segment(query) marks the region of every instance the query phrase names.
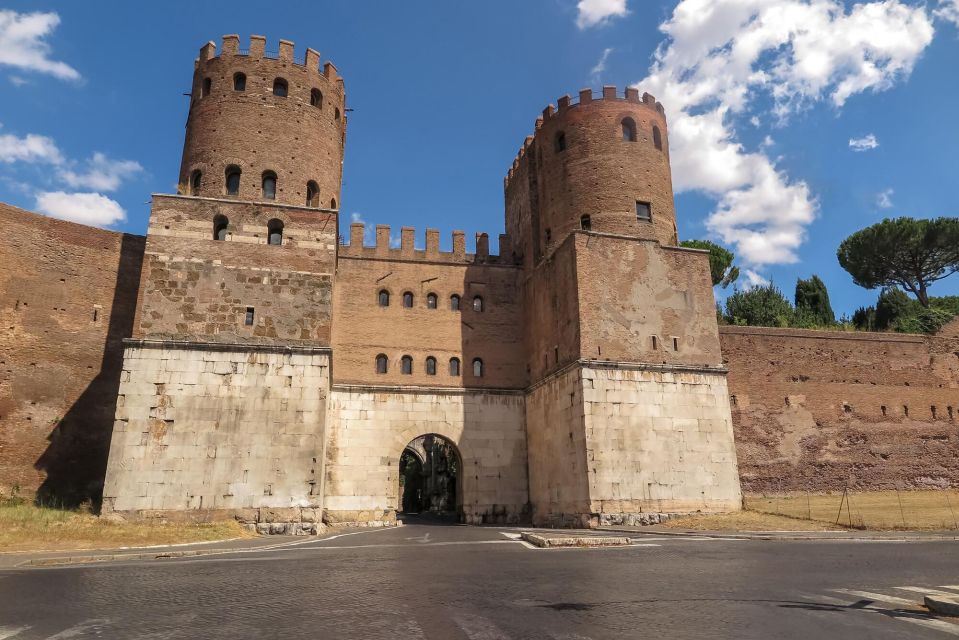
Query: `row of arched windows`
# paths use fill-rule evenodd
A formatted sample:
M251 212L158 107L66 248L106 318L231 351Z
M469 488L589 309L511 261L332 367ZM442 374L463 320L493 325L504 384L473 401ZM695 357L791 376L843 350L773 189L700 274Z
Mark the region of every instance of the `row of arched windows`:
M276 246L282 245L283 237L284 224L281 220L273 218L267 224L267 234L268 244ZM229 224L229 220L226 215L218 214L214 217L213 224L213 239L217 241L225 241L227 236Z
M239 194L240 182L242 171L237 165L229 165L225 171L225 191L227 196L235 196ZM261 175L261 197L265 200L276 200L277 184L277 173L267 170ZM306 186L306 206L316 208L320 206L320 191L318 183L310 179ZM190 194L194 196L200 195L202 183L202 171L195 170L191 173L190 182ZM332 198L330 207L336 209L336 199Z
M389 359L387 355L381 353L376 356L375 362L376 374L387 374L389 370ZM413 371L413 358L409 355L403 355L400 360L400 372L404 375L412 375ZM454 357L449 360L448 368L449 376L458 378L461 374L461 362L459 358ZM428 356L425 361L425 371L427 375L437 375L437 362L436 358L432 356ZM472 368L473 376L478 378L483 377L484 367L482 359L478 358L474 358L472 362Z
M622 138L624 142L638 142L636 122L631 118L626 117L621 122ZM555 137L554 145L557 153L565 151L567 147L567 142L565 132L559 130ZM653 143L656 149L662 151L663 146L661 130L655 124L652 129L653 137Z
M273 82L272 91L274 96L285 98L289 96L289 84L287 80L278 76ZM237 92L242 92L246 91L247 81L247 75L241 72L236 72L233 77L233 90ZM323 94L318 88L312 88L310 92L310 105L322 110L323 106ZM203 80L200 98L210 95L212 88L212 79L208 77ZM334 110L334 116L335 120L339 120L341 116L339 108L337 106Z
M379 291L377 299L379 306L384 307L390 306L390 292L384 289ZM405 291L402 295L402 306L405 308L413 308L415 300L413 292ZM452 311L461 311L461 297L457 294L452 294L449 298L449 309ZM438 295L432 292L427 294L426 299L426 307L429 309L438 309ZM484 302L482 297L477 295L472 298L472 309L476 312L484 312Z

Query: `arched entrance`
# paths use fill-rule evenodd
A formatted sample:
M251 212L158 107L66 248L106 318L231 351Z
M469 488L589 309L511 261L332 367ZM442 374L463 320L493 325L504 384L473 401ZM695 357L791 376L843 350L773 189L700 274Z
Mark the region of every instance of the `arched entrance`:
M400 457L399 474L398 511L405 515L426 514L460 520L462 512L462 490L460 479L462 468L461 456L452 441L438 435L428 434L416 438L406 445Z

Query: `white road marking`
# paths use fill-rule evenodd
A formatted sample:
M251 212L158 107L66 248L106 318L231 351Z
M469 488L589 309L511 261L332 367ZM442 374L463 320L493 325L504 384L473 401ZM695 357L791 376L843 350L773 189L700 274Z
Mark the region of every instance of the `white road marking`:
M24 626L20 627L0 627L0 640L6 640L10 638L13 638L18 635L22 632L30 629L30 626Z
M821 602L832 605L845 606L849 606L848 599L842 599L820 594L799 594L803 599L814 601L814 603L819 603Z
M940 585L940 588L942 588L959 591L959 585Z
M73 626L47 638L47 640L65 640L77 637L88 631L99 631L111 623L109 619L90 619Z
M832 591L854 596L865 599L903 606L917 606L918 602L914 601L878 593L846 589L835 589Z
M955 636L959 636L959 625L931 618L905 617L898 617L895 619L916 624L941 631Z
M959 625L936 619L920 611L915 611L908 615L894 615L895 620L906 622L933 629L955 636L959 636ZM840 589L834 591L869 600L913 608L919 606L917 602L883 594L854 590ZM872 604L867 604L863 610L886 613L882 607L878 607ZM911 587L904 590L912 590L919 588ZM903 589L902 587L893 587Z
M512 640L505 633L489 620L479 615L465 613L461 613L451 617L470 640Z
M421 543L426 544L430 542L430 536L429 531L422 536L418 537L409 537L404 539L409 541L413 541Z
M909 591L925 595L930 595L942 597L956 597L956 594L937 590L932 588L912 586L900 586L895 588L900 590Z
M501 531L500 534L509 539L513 540L517 540L521 539L521 534L518 533L506 532Z

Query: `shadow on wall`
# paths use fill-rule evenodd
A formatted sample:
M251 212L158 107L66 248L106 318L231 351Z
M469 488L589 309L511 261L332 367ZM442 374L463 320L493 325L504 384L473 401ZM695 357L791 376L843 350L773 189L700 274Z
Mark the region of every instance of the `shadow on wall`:
M123 365L123 340L132 335L145 243L145 237L123 234L117 273L100 371L57 424L48 437L49 445L34 465L37 470L44 472L46 477L36 494L36 503L41 504L75 507L89 501L99 511L117 402L119 384Z

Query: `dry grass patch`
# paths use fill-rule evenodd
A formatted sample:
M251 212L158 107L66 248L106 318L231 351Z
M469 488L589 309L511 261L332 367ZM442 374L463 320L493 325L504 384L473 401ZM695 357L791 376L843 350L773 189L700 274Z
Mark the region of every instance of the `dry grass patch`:
M204 523L125 522L105 520L86 512L35 506L28 503L0 503L0 551L102 549L119 547L185 543L254 536L235 521Z
M782 515L825 523L835 523L852 528L878 530L950 530L959 529L959 490L938 490L894 491L848 492L844 498L842 492L827 494L794 494L782 496L747 496L745 502L749 510Z
M827 531L844 529L827 523L799 519L753 511L741 511L737 512L714 514L700 514L671 519L664 522L660 526L665 528L704 531Z

